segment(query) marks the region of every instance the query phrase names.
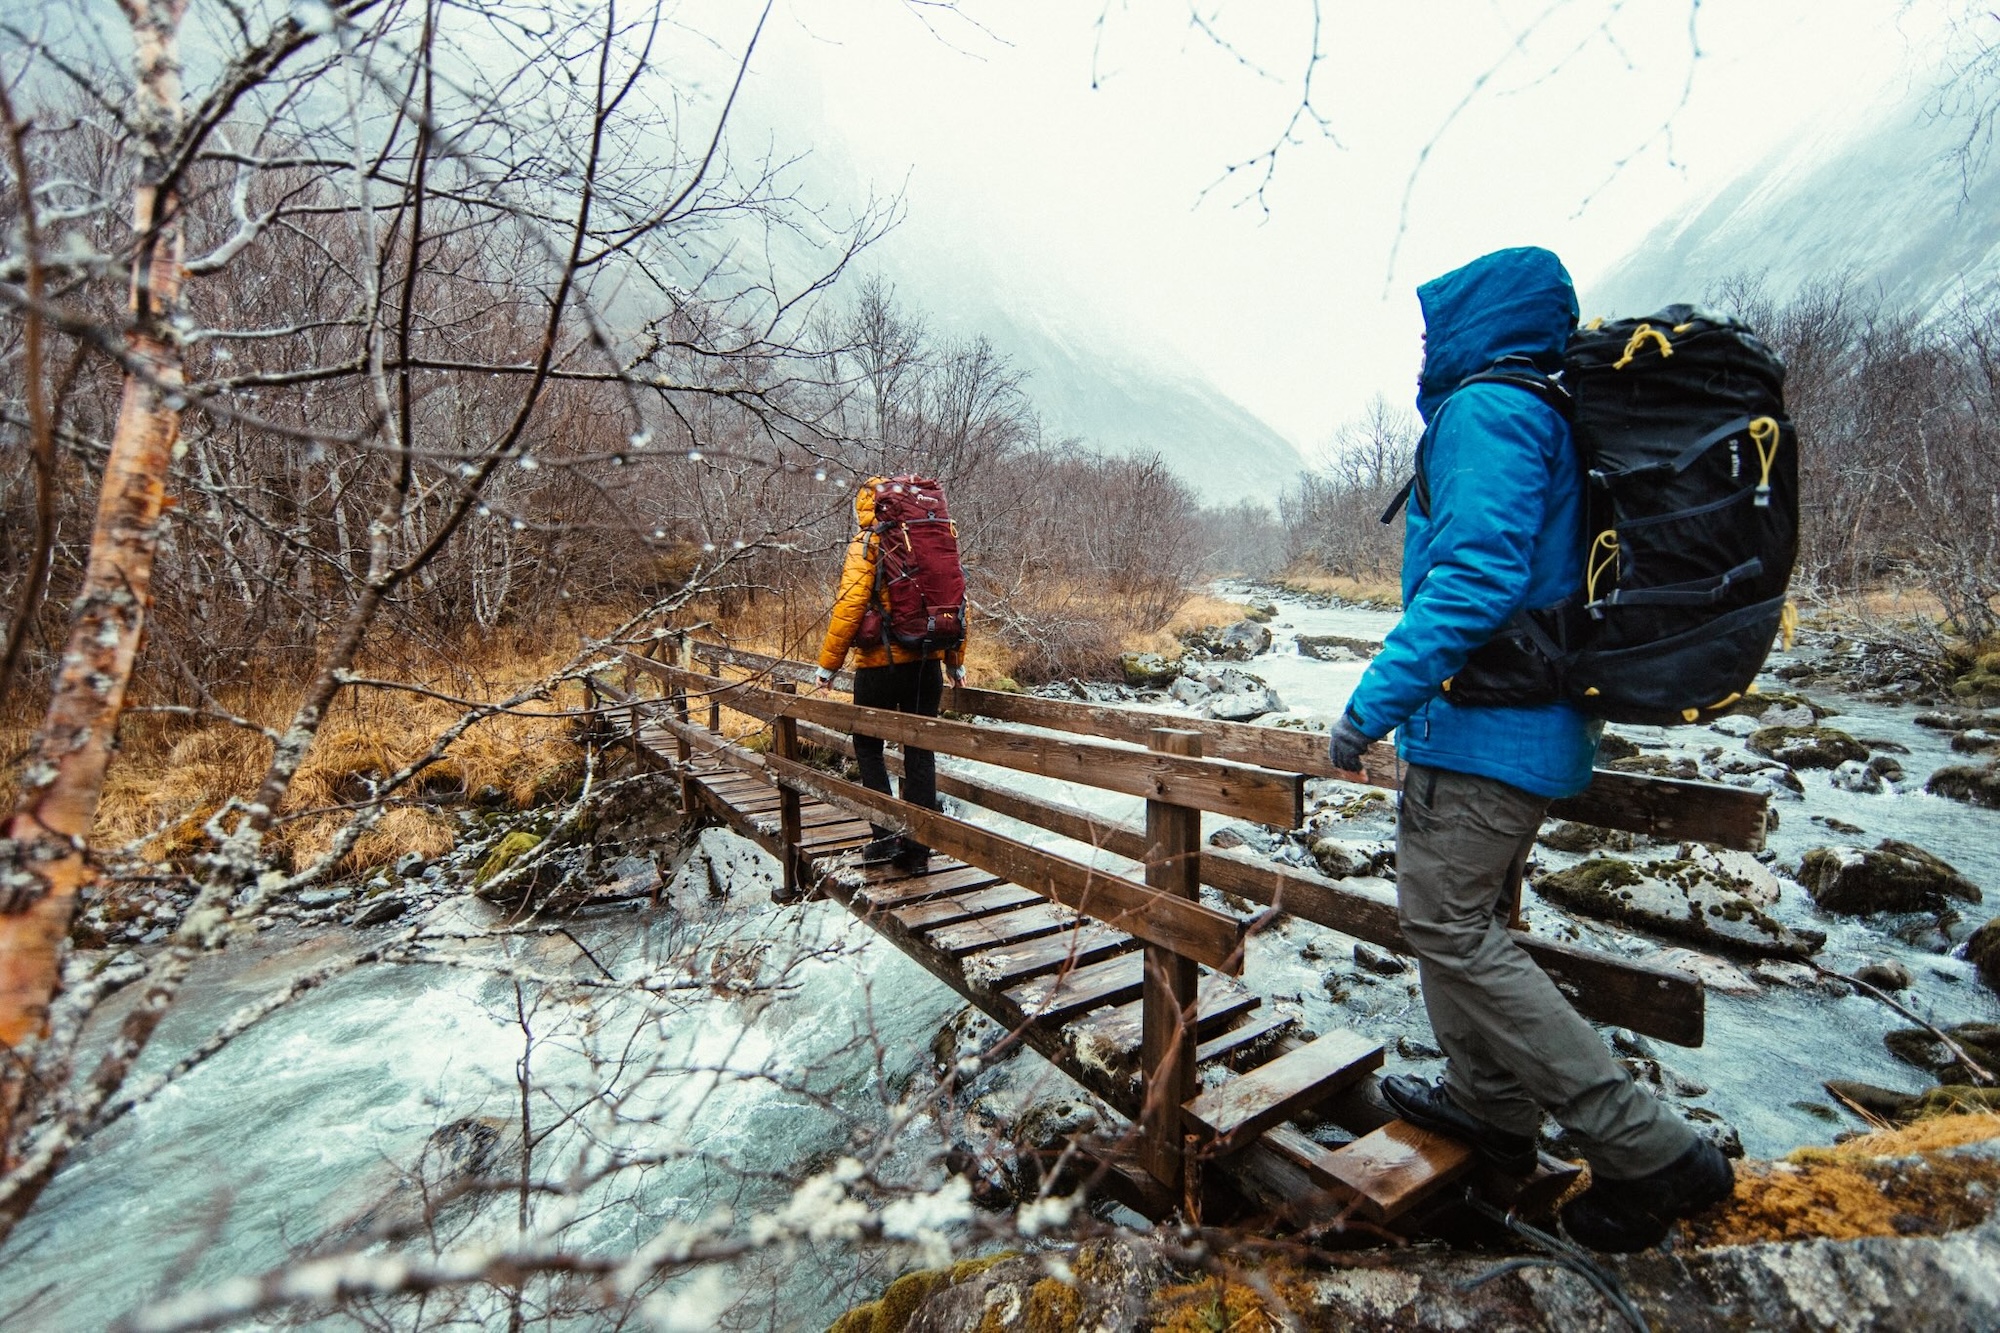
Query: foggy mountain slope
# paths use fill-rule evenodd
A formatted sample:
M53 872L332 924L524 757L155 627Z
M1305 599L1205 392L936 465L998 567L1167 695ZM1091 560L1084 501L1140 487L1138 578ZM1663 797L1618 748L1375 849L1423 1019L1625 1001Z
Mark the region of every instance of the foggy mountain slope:
M1585 317L1640 315L1675 300L1697 300L1733 274L1763 275L1773 296L1783 299L1811 281L1846 276L1887 302L1926 315L1968 298L1989 299L2000 294L2000 162L1990 154L1966 164L1954 154L1966 134L1963 122L1926 111L1927 90L1919 90L1858 113L1774 152L1765 162L1706 201L1655 228L1632 253L1584 291Z

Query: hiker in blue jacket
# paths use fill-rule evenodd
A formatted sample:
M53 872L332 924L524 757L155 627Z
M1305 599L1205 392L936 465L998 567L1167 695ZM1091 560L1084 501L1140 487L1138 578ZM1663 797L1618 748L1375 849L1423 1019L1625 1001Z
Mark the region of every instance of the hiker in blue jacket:
M1450 684L1472 655L1523 612L1557 606L1578 591L1582 578L1582 482L1566 419L1548 398L1516 383L1465 380L1498 367L1545 375L1558 370L1578 312L1573 286L1558 257L1544 249L1522 248L1492 253L1419 288L1427 345L1417 405L1427 425L1406 524L1402 578L1405 612L1355 689L1329 740L1335 766L1355 771L1368 744L1394 730L1406 769L1399 809L1397 885L1401 927L1417 955L1428 1016L1449 1063L1437 1085L1400 1075L1383 1081L1385 1100L1409 1123L1469 1142L1489 1164L1524 1175L1537 1164L1536 1137L1545 1109L1580 1143L1593 1169L1593 1186L1562 1212L1573 1238L1595 1249L1629 1251L1659 1243L1674 1220L1728 1197L1734 1180L1727 1159L1636 1083L1509 932L1526 862L1549 802L1587 787L1601 725L1563 702L1501 707L1453 703Z

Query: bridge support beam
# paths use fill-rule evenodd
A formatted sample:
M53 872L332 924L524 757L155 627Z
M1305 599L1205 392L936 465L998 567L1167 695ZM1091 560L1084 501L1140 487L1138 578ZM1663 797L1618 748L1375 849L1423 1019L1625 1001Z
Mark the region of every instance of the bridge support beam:
M1195 1093L1197 963L1173 951L1151 943L1145 947L1142 1017L1142 1051L1141 1166L1171 1194L1187 1200L1190 1221L1198 1220L1182 1122L1182 1107ZM1152 888L1192 901L1199 897L1200 810L1150 798L1146 805L1145 881ZM1149 732L1149 748L1168 754L1199 758L1202 736L1197 732L1161 728Z

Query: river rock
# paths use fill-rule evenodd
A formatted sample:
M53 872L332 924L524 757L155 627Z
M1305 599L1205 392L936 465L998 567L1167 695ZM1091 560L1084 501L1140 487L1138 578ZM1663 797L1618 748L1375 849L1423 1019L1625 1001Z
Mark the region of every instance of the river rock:
M1927 729L1954 732L1976 729L2000 730L2000 713L1948 711L1931 711L1917 714L1913 719L1914 724Z
M2000 749L2000 730L1978 728L1961 732L1953 736L1950 745L1954 752L1972 754L1981 754Z
M1832 785L1839 789L1859 794L1880 794L1887 790L1883 779L1869 764L1854 760L1849 760L1840 764L1833 772L1830 779Z
M929 1045L934 1067L940 1077L957 1075L961 1085L969 1075L977 1073L985 1053L995 1049L1007 1034L1002 1027L969 1004L941 1025ZM1008 1058L1022 1048L1020 1043L1010 1043L1000 1058Z
M1982 766L1962 765L1949 766L1936 770L1926 782L1925 790L1932 794L1988 808L2000 808L2000 761L1990 761Z
M1737 892L1757 906L1769 906L1778 902L1781 895L1781 885L1777 876L1753 853L1713 847L1701 843L1685 842L1679 846L1678 857L1698 866L1732 885Z
M1272 641L1272 633L1268 627L1253 620L1246 619L1224 628L1215 639L1217 655L1231 661L1245 661L1269 649Z
M1352 956L1359 967L1376 975L1388 977L1402 977L1409 969L1410 963L1400 956L1364 942L1356 942Z
M1883 1035L1883 1044L1898 1060L1932 1074L1942 1084L1964 1083L1978 1077L1929 1030L1918 1028L1893 1029ZM2000 1024L1973 1022L1959 1024L1944 1031L1969 1057L1989 1071L2000 1070Z
M1246 617L1253 621L1263 623L1273 621L1278 613L1277 604L1267 601L1249 603L1246 608Z
M1807 957L1824 945L1824 934L1791 930L1769 917L1748 898L1735 878L1689 859L1657 860L1641 864L1600 856L1533 881L1534 890L1544 898L1569 910L1696 942L1722 951L1761 957Z
M1898 961L1891 959L1870 961L1854 971L1853 976L1857 980L1885 991L1894 992L1908 989L1912 983L1912 977L1907 967Z
M1318 660L1340 662L1364 661L1370 659L1382 646L1379 642L1339 635L1302 635L1297 636L1297 647L1300 655Z
M1792 725L1810 726L1836 711L1800 694L1784 692L1750 692L1744 694L1722 710L1723 715L1741 715L1757 719L1764 726Z
M1718 719L1710 725L1710 730L1723 735L1739 739L1746 738L1760 728L1762 724L1758 719L1740 714L1732 714Z
M1229 721L1248 721L1271 712L1283 711L1284 706L1276 692L1258 677L1234 668L1221 669L1181 675L1169 690L1173 698L1215 719Z
M1949 899L1975 904L1981 902L1981 891L1950 864L1922 849L1896 839L1884 839L1873 849L1835 845L1810 849L1802 860L1799 877L1819 907L1826 911L1855 915L1883 912L1940 911Z
M1907 778L1904 767L1893 755L1877 753L1868 762L1867 767L1869 771L1890 784L1901 783Z
M410 904L407 899L392 893L385 893L368 902L355 915L350 924L360 929L386 923L403 915L409 908Z
M1393 866L1394 854L1393 844L1377 841L1352 841L1329 837L1316 839L1311 848L1313 859L1322 874L1334 879L1379 874Z
M1869 758L1867 750L1845 732L1835 728L1816 726L1767 726L1751 734L1745 743L1750 750L1792 768L1830 769L1850 760L1864 762Z
M1702 775L1698 764L1693 756L1647 753L1614 760L1604 765L1614 771L1643 774L1650 776L1686 780L1698 780Z
M1618 760L1633 758L1640 754L1640 747L1629 738L1607 729L1601 735L1596 753L1596 762L1600 764L1608 764Z
M1169 686L1182 673L1179 661L1170 661L1159 653L1128 653L1121 654L1119 662L1125 684L1134 688L1159 688Z
M2000 990L2000 917L1996 917L1978 929L1967 941L1964 947L1965 955L1988 985L1996 990Z
M1536 837L1539 843L1554 850L1575 853L1585 853L1598 850L1633 851L1638 845L1638 836L1628 831L1608 829L1593 825L1558 820L1545 823Z

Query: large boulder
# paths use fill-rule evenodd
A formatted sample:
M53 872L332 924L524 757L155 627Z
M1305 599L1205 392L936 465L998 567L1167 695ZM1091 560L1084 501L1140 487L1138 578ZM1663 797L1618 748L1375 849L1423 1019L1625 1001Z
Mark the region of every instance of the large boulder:
M1874 849L1839 845L1816 847L1803 856L1799 877L1819 907L1826 911L1857 915L1882 912L1940 911L1950 899L1974 904L1981 902L1981 890L1949 863L1923 849L1895 839L1883 839Z
M1983 765L1953 765L1936 770L1926 782L1925 790L1932 794L1988 808L2000 808L2000 761L1990 761Z
M1835 728L1810 725L1800 726L1764 726L1749 736L1745 745L1753 752L1795 769L1832 769L1851 760L1864 762L1870 757L1867 749L1847 733Z
M1791 930L1767 915L1749 895L1763 890L1719 863L1685 858L1638 863L1598 856L1560 872L1539 877L1531 883L1538 895L1568 910L1699 943L1715 950L1756 957L1807 958L1824 944L1824 934Z
M1271 712L1283 711L1284 705L1274 690L1258 677L1234 668L1222 668L1185 674L1176 679L1169 691L1173 698L1215 719L1229 721L1248 721Z
M1266 625L1247 619L1224 628L1217 639L1217 655L1231 661L1246 661L1270 648L1273 634Z

